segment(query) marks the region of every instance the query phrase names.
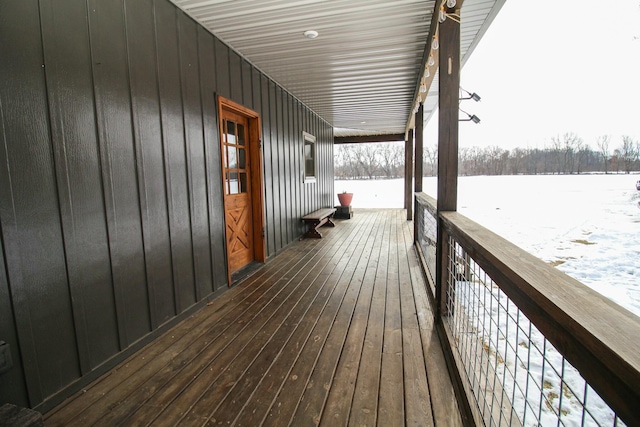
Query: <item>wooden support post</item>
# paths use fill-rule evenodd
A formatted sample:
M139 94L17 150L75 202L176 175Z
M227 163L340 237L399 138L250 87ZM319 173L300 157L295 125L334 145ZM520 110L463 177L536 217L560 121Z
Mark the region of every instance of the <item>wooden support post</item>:
M437 207L439 211L457 211L458 144L459 104L460 60L460 24L448 18L440 26L439 33L440 43L442 47L439 51L440 68L439 81L439 116L438 139L438 182Z
M423 140L424 116L424 108L423 104L420 104L419 108L415 115L415 156L414 160L415 166L415 180L414 189L415 193L423 192L423 148L424 144ZM414 242L416 242L418 238L418 219L422 219L414 211ZM415 204L413 208L417 209L417 204Z
M405 208L407 212L407 220L413 220L413 136L413 129L409 129L408 136L405 142Z
M448 250L447 234L440 216L440 212L457 211L458 142L460 65L460 24L451 19L446 19L439 27L440 48L439 53L439 111L438 134L438 184L437 199L438 221L438 235L436 251L436 290L437 308L439 312L436 316L437 321L448 314L446 309Z
M415 115L415 184L414 188L416 193L422 192L423 184L423 143L424 111L424 107L421 103L419 108Z

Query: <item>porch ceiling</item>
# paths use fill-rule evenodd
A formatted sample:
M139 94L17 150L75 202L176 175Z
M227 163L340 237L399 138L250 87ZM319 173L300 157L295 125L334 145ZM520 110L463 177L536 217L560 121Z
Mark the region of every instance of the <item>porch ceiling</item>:
M177 5L311 108L336 128L336 136L393 134L404 133L414 105L418 80L423 75L424 55L435 5L434 0L308 0L286 1L262 0L171 0ZM461 45L464 62L505 0L465 0L462 11ZM437 105L437 80L434 80L425 103L425 112L428 118ZM308 30L316 30L320 35L315 39L307 39L302 34Z

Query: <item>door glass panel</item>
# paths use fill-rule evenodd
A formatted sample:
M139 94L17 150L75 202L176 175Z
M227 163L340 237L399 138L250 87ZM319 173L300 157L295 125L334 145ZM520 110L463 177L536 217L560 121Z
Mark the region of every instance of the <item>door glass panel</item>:
M247 173L240 173L240 192L243 193L248 193L248 186L247 177Z
M239 148L238 151L238 168L241 169L246 169L246 150L243 148Z
M240 124L237 125L238 135L238 145L244 146L245 144L245 129L244 125Z
M235 123L231 121L227 121L227 142L230 144L236 144L236 127Z
M239 194L240 191L239 186L238 178L238 174L237 172L233 172L229 174L229 194Z
M223 128L222 131L222 137L223 143L226 143L227 141L227 125L228 123L225 119L222 123Z
M228 158L227 153L227 147L225 146L223 146L222 153L223 158L223 162L224 168L229 168Z
M229 146L227 147L228 153L228 159L227 168L233 169L238 167L237 164L236 148L233 146Z

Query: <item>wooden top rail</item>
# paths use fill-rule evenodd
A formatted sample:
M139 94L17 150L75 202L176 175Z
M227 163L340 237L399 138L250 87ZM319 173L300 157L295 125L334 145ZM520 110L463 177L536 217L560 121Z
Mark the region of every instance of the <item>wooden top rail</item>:
M425 193L420 192L415 194L416 197L426 208L434 217L437 217L437 200L434 198Z
M640 425L640 340L640 318L593 290L485 228L456 212L442 212L440 216L443 227L471 255L474 260L500 287L518 307L571 364L578 369L584 378L611 407L627 425ZM422 202L429 204L429 199L423 197Z

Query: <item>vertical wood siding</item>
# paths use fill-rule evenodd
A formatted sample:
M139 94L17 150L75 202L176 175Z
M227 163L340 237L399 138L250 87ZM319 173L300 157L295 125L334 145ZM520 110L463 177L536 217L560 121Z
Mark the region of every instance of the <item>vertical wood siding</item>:
M0 17L0 295L0 340L10 343L15 367L0 378L0 401L47 410L147 342L155 334L227 287L218 121L216 95L225 96L261 114L267 254L273 256L305 232L299 217L322 206L333 204L333 132L331 126L167 0L9 0L2 3ZM303 184L302 131L317 136L318 182Z

